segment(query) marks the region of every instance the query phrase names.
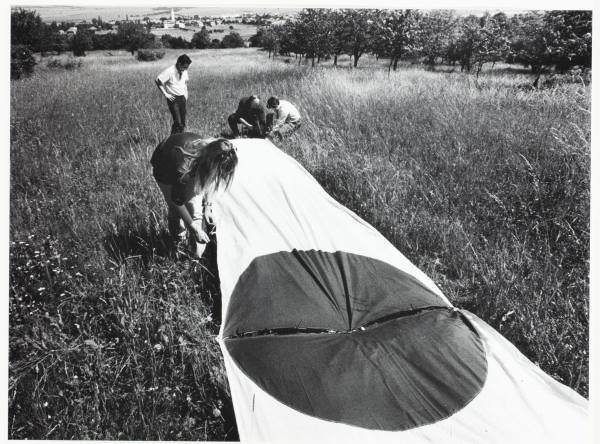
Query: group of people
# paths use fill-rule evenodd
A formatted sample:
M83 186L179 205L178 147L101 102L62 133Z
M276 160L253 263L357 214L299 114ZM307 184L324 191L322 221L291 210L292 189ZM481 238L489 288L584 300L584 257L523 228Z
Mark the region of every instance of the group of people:
M235 112L228 116L228 123L232 133L225 136L235 138L243 136L257 138L266 138L279 141L296 131L301 126L301 117L299 111L291 102L273 96L268 99L265 106L257 95L251 95L241 99ZM155 82L161 92L167 100L168 107L173 119L171 134L183 133L186 125L186 107L188 96L187 84L189 80L188 72L191 61L187 54L180 55L175 64L167 68L157 76Z
M192 60L185 54L179 56L175 64L159 74L154 82L164 96L173 119L170 136L158 145L151 158L153 174L168 206L168 226L170 234L178 245L188 244L196 257L201 256L214 228L212 213L212 198L219 188L228 186L232 179L238 160L235 147L228 139L241 137L266 138L273 140L281 140L296 131L301 126L301 117L296 107L288 101L273 96L268 99L265 107L258 96L252 95L242 98L235 112L227 118L232 133L222 138L204 138L194 133L186 132L186 107L188 96L188 70Z
M267 100L266 109L258 96L254 95L250 95L241 99L238 106L237 110L228 117L228 123L231 129L233 137L240 137L240 135L245 134L249 137L262 138L268 138L274 140L280 140L290 135L300 127L301 123L301 117L296 107L288 101L272 96ZM240 133L240 124L242 130Z

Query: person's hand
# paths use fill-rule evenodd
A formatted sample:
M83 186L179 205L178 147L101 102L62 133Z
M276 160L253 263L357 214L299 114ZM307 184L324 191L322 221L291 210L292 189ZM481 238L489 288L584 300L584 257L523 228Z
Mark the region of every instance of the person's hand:
M166 92L165 97L166 97L168 101L173 102L175 100L175 96L173 94L167 93Z
M208 235L204 230L203 224L201 218L196 220L192 221L189 228L198 243L207 243L211 240Z
M240 123L241 123L248 128L252 128L253 125L248 122L243 118L241 118L239 119Z
M211 225L214 225L214 219L211 205L206 205L204 208L204 217L207 223Z

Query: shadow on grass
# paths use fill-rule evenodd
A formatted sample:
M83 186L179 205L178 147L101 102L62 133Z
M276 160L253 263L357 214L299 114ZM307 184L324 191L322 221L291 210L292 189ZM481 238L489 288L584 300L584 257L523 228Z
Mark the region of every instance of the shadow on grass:
M132 257L141 258L144 264L147 265L153 257L158 256L168 258L175 258L177 251L176 247L170 235L167 230L163 230L157 231L154 227L150 228L139 225L135 227L108 234L104 239L104 246L110 257L113 261L119 264Z
M239 441L239 435L233 407L232 401L230 397L224 397L224 403L221 409L221 415L224 421L224 427L225 433L223 439L225 441Z
M129 259L138 258L146 268L158 257L169 259L175 261L186 261L190 263L195 271L195 278L207 291L201 292L200 296L202 300L211 310L217 331L221 321L221 310L220 283L217 262L217 245L216 236L212 235L210 240L201 258L194 257L191 252L183 250L175 245L171 236L167 230L158 230L154 227L149 227L138 225L132 228L131 226L121 231L111 233L104 238L103 244L112 261L120 265Z

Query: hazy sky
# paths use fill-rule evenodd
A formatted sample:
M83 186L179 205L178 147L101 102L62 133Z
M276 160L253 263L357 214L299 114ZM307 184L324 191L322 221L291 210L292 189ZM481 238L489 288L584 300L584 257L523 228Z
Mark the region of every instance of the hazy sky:
M592 9L593 0L510 0L495 1L449 0L442 1L422 0L372 0L367 4L362 0L329 0L291 1L257 0L242 2L234 0L209 0L201 3L206 7L198 7L196 2L186 4L182 2L173 8L186 15L231 15L246 12L278 12L285 13L294 12L306 7L358 7L389 8L454 9L459 15L480 14L486 10L492 13L502 11L508 14L535 9ZM127 0L122 3L104 0L79 0L66 2L67 6L44 0L12 0L11 5L37 10L44 21L58 20L76 21L100 16L105 20L124 19L126 15L138 17L149 16L162 16L169 11L170 6L162 0L158 3L152 0L138 1Z

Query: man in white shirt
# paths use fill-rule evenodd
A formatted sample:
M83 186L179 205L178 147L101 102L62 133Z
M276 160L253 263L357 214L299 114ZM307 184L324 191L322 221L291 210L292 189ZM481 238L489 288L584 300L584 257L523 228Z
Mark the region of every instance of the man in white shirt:
M270 97L267 102L267 108L274 111L268 115L267 125L271 127L268 137L271 139L276 139L280 140L296 131L301 126L301 117L299 112L295 106L288 101L279 99L276 97Z
M155 81L159 89L165 97L173 119L171 134L183 133L186 125L186 104L188 96L187 81L188 83L188 70L191 60L186 54L179 56L175 65L169 67L159 74Z

